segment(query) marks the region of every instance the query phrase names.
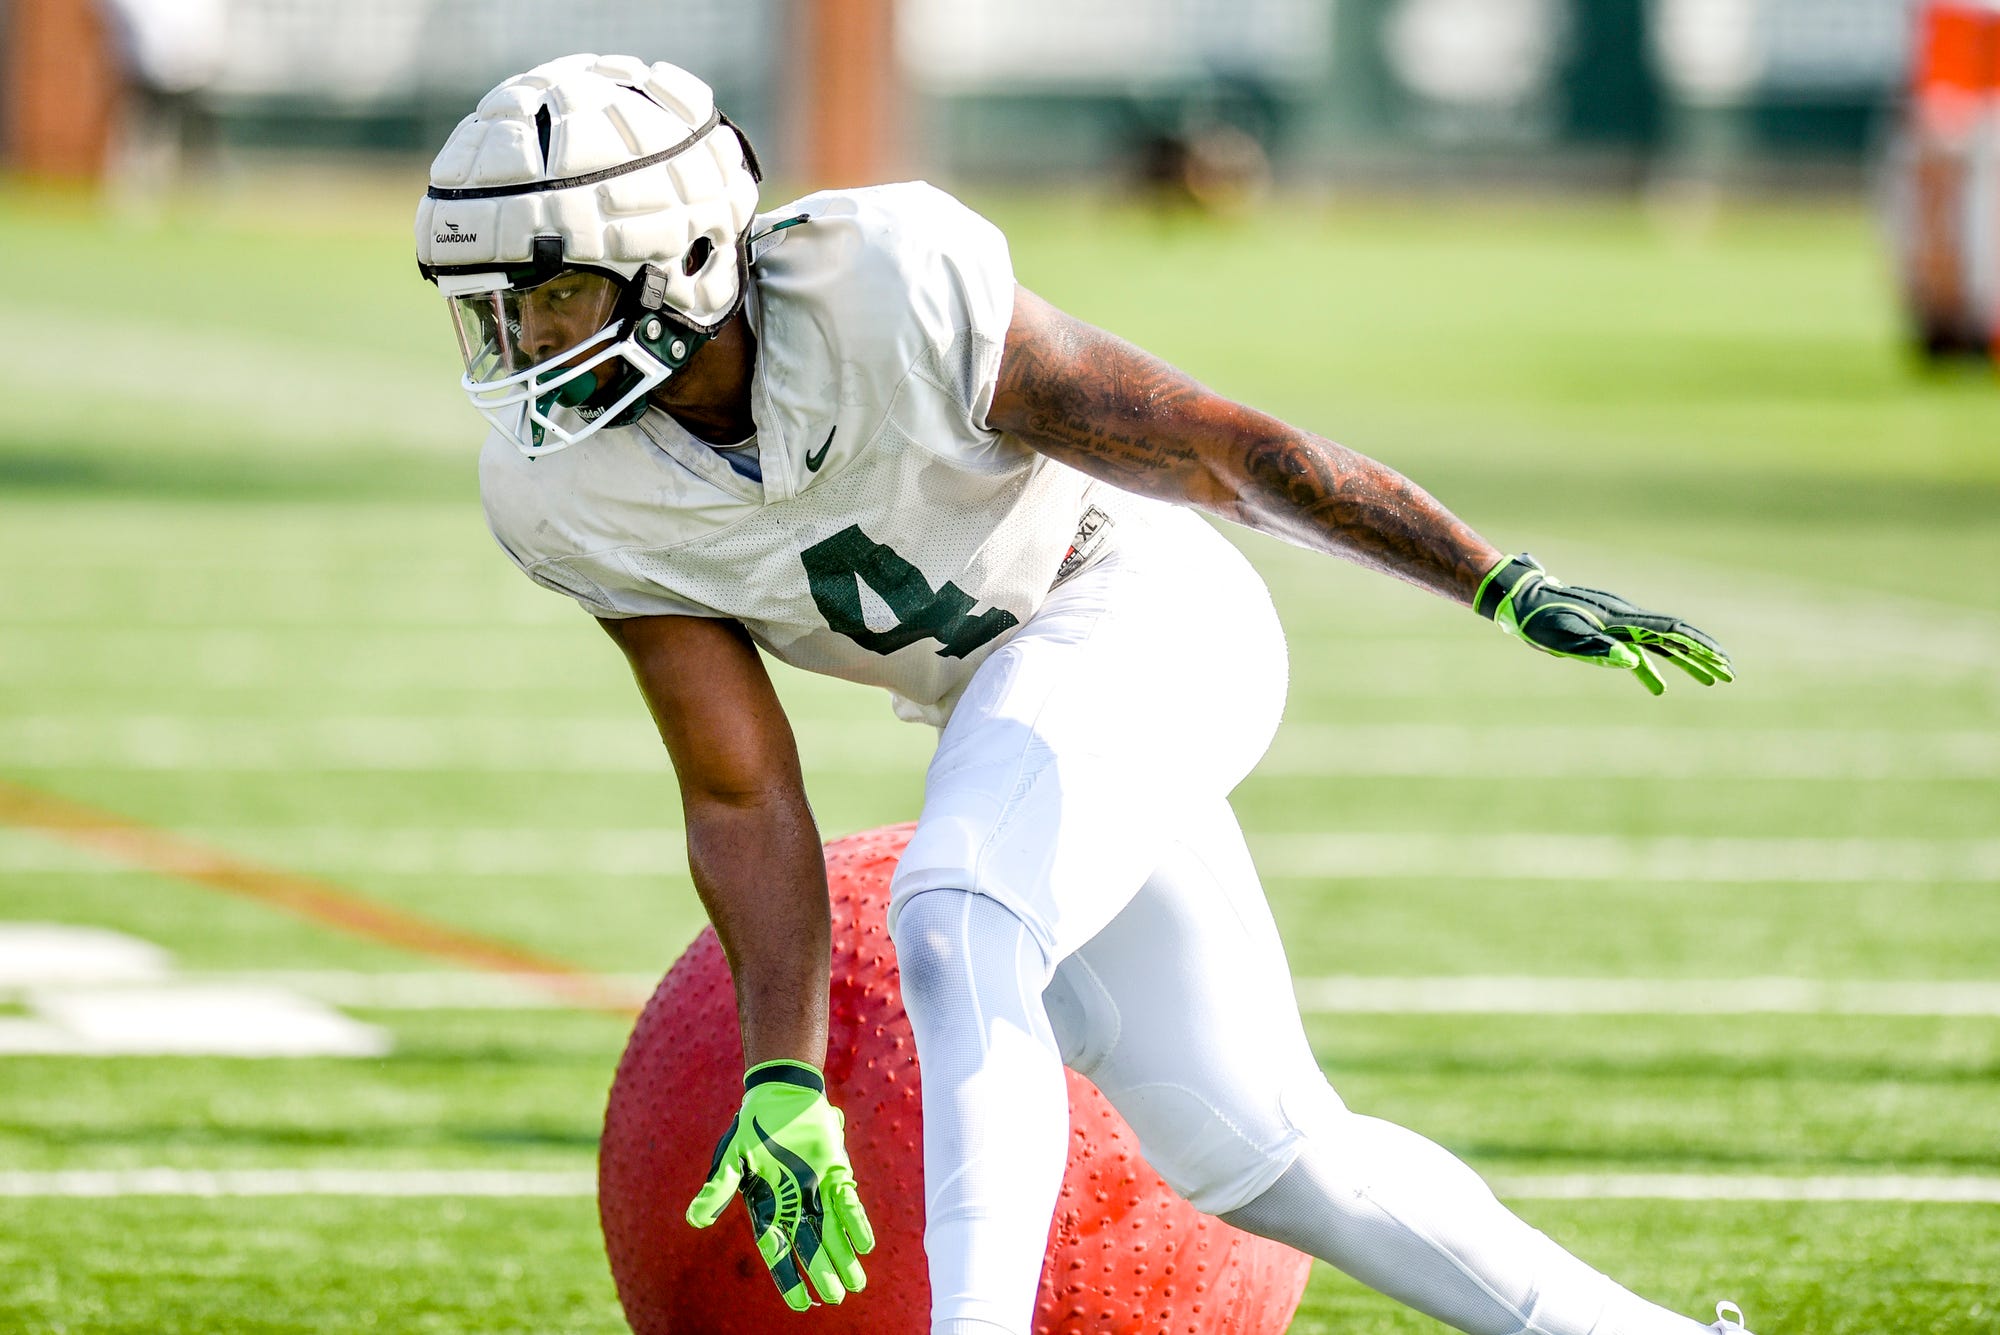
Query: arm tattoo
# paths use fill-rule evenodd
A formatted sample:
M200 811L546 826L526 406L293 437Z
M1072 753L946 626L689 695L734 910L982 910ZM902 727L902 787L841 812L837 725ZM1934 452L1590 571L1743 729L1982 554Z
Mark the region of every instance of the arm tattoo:
M1293 542L1330 551L1467 604L1484 574L1500 555L1465 524L1410 479L1368 457L1301 431L1290 431L1254 441L1243 455L1244 486L1229 517Z
M1197 448L1159 429L1161 423L1196 402L1205 390L1181 372L1089 327L1073 324L1017 347L1010 339L1000 394L1021 400L1026 436L1052 454L1097 476L1145 494L1162 495L1157 479L1190 481L1202 470Z
M1329 552L1464 603L1501 554L1415 483L1384 464L1221 397L1172 366L1021 292L989 424L1019 435L1039 451L1129 491L1197 507L1297 544Z

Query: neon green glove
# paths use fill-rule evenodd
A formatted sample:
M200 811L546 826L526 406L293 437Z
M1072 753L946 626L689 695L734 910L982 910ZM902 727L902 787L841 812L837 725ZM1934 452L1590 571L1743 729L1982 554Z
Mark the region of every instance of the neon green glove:
M803 1062L775 1061L759 1064L746 1073L743 1105L718 1144L708 1180L687 1209L687 1222L700 1229L715 1223L739 1188L749 1210L759 1251L788 1306L802 1312L813 1306L806 1279L823 1301L836 1304L866 1284L857 1255L872 1251L875 1237L859 1200L843 1138L844 1116L826 1101L823 1074Z
M1556 656L1634 672L1650 694L1662 695L1665 685L1642 648L1675 664L1703 685L1735 680L1729 657L1711 637L1678 618L1644 611L1609 592L1565 586L1547 575L1535 559L1525 554L1507 557L1486 574L1475 594L1474 609L1533 647Z

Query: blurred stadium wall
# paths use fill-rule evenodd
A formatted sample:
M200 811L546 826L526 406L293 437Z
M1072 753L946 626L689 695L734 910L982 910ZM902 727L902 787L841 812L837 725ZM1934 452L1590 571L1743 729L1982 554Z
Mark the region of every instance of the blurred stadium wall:
M506 74L570 49L616 50L677 61L705 75L784 179L828 183L916 173L961 180L1159 169L1162 155L1217 135L1288 181L1422 176L1636 183L1663 171L1731 181L1858 180L1904 77L1913 18L1908 0L1091 0L346 0L0 0L9 164L41 175L152 170L311 149L427 154L478 93Z

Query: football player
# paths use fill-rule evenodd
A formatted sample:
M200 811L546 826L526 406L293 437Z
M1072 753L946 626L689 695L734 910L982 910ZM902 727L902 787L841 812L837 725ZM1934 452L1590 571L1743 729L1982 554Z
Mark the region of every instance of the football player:
M1547 654L1630 673L1657 694L1662 660L1706 685L1732 676L1721 648L1686 622L1557 581L1529 558L1502 553L1394 469L1226 398L1016 285L1002 234L952 198L922 183L821 192L759 215L756 158L698 78L666 63L577 54L506 80L455 128L438 156L415 225L420 268L447 299L465 359L464 389L493 427L480 458L481 495L494 537L526 576L581 603L625 653L673 762L684 804L691 875L733 970L746 1057L743 1102L688 1217L705 1227L741 1192L785 1301L799 1311L861 1287L872 1236L823 1079L830 941L824 864L792 734L759 655L888 690L901 717L939 729L920 819L893 882L890 923L923 1075L925 1208L935 1335L1027 1335L1068 1139L1064 1063L1088 1076L1130 1122L1152 1167L1198 1208L1314 1255L1457 1328L1486 1335L1675 1335L1743 1329L1726 1303L1708 1328L1629 1293L1517 1218L1456 1157L1412 1131L1348 1110L1323 1078L1302 1029L1281 944L1227 796L1262 755L1281 716L1286 648L1263 584L1199 511L1369 566L1457 602Z

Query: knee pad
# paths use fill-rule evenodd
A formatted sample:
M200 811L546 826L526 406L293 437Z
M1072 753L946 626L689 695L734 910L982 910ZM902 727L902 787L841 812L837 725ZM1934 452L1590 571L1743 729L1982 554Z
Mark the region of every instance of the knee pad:
M1318 1069L1218 1035L1127 1033L1127 1018L1087 962L1075 956L1063 963L1043 997L1066 1064L1094 1082L1137 1134L1143 1156L1176 1193L1207 1214L1224 1214L1259 1196L1289 1168L1305 1141L1337 1137L1341 1119L1351 1116Z
M1332 1089L1317 1074L1311 1084L1280 1090L1276 1099L1263 1096L1218 1101L1184 1084L1158 1082L1130 1087L1111 1099L1139 1135L1144 1156L1176 1192L1206 1214L1223 1215L1259 1197L1290 1167L1308 1141L1321 1141L1337 1133L1337 1119L1349 1115Z
M951 961L962 954L962 946L957 939L957 925L962 908L960 891L935 890L915 896L902 907L890 929L904 995L928 995L943 985Z
M1003 904L980 894L956 889L931 889L910 896L891 929L906 1006L914 999L919 1009L932 1000L969 998L975 992L1001 988L1033 998L1046 981L1046 959L1028 927Z

